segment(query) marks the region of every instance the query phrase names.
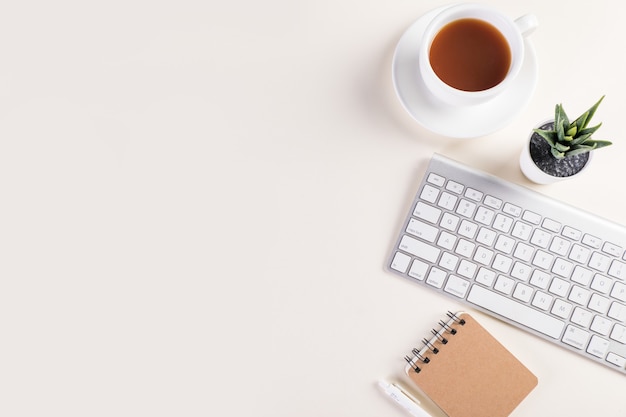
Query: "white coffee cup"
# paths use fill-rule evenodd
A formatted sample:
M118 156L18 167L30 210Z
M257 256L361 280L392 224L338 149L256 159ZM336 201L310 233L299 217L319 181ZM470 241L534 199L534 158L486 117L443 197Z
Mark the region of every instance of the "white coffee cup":
M538 25L537 19L533 14L528 14L513 20L498 10L489 6L471 3L463 3L448 7L437 14L427 26L423 35L419 52L419 74L428 89L436 99L453 106L469 106L479 104L494 98L508 89L514 81L521 69L524 61L524 37L532 33ZM458 22L465 19L470 19L480 21L489 25L490 30L496 28L495 35L499 34L498 39L506 42L510 55L508 69L503 65L501 69L502 76L494 80L495 85L478 89L469 89L462 87L454 87L443 81L437 73L435 68L439 68L440 74L442 65L431 60L431 47L434 41L444 28L450 28L449 24ZM462 64L453 67L460 68L468 74L473 72L465 69L473 66ZM470 37L465 36L458 39L462 41Z

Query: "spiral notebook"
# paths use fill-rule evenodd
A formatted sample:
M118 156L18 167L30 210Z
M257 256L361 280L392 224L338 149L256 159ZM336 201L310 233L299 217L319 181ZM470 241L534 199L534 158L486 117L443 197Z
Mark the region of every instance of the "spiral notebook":
M422 341L423 347L413 349L410 356L405 357L408 363L406 370L408 376L424 394L428 397L450 417L508 417L524 398L534 389L538 382L537 378L509 351L489 333L468 313L448 313L448 321L441 321L430 337Z

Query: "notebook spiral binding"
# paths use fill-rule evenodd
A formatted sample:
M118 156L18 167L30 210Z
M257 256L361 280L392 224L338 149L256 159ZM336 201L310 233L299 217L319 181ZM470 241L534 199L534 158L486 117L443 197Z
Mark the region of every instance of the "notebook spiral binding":
M443 345L448 344L448 337L454 337L458 332L458 330L452 326L455 322L461 326L465 325L465 320L455 313L447 311L448 322L442 320L438 322L438 328L433 328L430 332L434 335L429 339L424 338L422 341L423 345L421 348L413 348L410 355L405 356L404 358L410 367L418 374L421 370L421 366L430 362L431 360L429 356L430 354L435 355L439 353L439 348L434 344L438 342Z

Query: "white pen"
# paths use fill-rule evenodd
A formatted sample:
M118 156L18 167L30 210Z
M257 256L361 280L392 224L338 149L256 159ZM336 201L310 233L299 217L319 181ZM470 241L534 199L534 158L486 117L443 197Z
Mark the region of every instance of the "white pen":
M419 401L402 389L399 385L382 380L377 383L387 395L411 414L415 417L433 417L428 413L419 405Z

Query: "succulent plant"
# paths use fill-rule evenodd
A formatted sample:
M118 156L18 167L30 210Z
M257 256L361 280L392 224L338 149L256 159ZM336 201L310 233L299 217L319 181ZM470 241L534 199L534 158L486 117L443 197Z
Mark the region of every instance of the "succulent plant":
M601 123L593 127L587 127L596 110L604 98L603 95L592 107L571 123L561 104L557 104L555 108L554 122L551 129L534 129L534 132L541 136L550 145L552 155L557 159L562 159L569 156L583 153L611 145L612 142L604 140L595 140L591 138L592 134L596 132L600 127Z

